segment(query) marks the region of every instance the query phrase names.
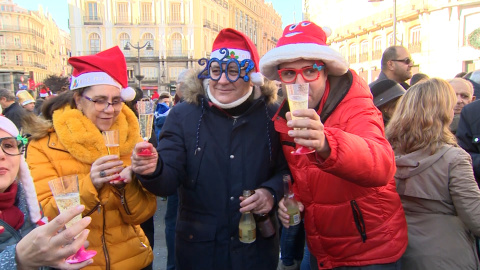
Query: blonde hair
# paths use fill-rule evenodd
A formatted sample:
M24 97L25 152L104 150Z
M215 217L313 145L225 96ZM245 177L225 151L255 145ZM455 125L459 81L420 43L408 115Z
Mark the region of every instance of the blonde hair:
M452 120L453 112L453 108L457 100L455 92L452 87L447 81L437 78L433 78L428 80L420 82L409 88L405 95L400 99L394 112L392 118L386 128L386 136L396 153L401 154L407 154L422 149L430 149L431 154L435 153L442 145L447 144L457 146L456 139L449 127Z

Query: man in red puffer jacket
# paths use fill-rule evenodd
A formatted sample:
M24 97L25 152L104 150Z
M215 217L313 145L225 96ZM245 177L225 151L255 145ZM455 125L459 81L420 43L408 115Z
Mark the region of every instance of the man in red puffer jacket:
M311 22L305 21L286 27L275 48L265 54L260 61L261 72L269 79L281 80L284 84L309 83L309 109L293 111L294 116L304 118L292 120L288 104L284 101L274 117L276 131L280 133L284 153L295 181L293 188L301 211L304 211L304 219L308 245L313 261L312 269L368 269L400 269L399 260L407 246L407 224L399 196L396 191L394 178L395 168L394 153L385 137L381 113L374 106L371 93L366 83L352 70L348 70L348 64L341 54L326 45L326 38L329 34L328 29L323 29ZM279 203L279 215L285 227L288 227L288 215L282 199ZM301 145L314 150L311 154L295 155L291 152Z

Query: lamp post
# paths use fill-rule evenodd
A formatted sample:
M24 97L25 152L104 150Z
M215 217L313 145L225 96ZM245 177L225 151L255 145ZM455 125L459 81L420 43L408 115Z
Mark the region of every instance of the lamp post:
M137 42L137 46L133 45L128 40L125 46L124 45L124 50L130 50L130 46L135 49L137 49L138 63L138 68L137 75L135 75L135 76L138 81L139 88L141 89L141 81L143 80L144 76L145 75L141 75L140 56L140 50L146 47L146 50L153 50L153 47L151 46L149 41L148 41L142 46L139 45L139 42Z
M397 39L396 36L396 26L397 22L396 5L396 0L393 0L393 44L395 47ZM368 2L382 2L385 0L368 0Z

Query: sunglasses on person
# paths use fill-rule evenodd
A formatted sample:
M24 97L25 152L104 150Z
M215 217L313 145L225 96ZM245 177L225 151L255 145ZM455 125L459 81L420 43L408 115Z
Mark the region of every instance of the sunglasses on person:
M6 154L11 156L15 156L23 154L25 148L25 144L20 140L19 140L15 137L2 137L4 138L0 138L0 144L2 151Z
M390 61L401 62L405 64L408 65L411 63L413 64L414 62L413 60L407 57L408 58L402 59L393 59Z
M279 69L278 72L280 79L283 83L291 83L295 82L298 75L300 73L305 82L310 82L314 81L318 79L320 75L320 71L325 67L323 63L316 63L311 66L307 66L300 69L287 68L283 69Z

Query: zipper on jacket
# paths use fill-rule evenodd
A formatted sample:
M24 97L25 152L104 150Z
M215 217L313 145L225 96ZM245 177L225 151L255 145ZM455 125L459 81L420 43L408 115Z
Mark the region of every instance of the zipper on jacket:
M103 228L101 240L102 240L102 248L103 248L106 265L106 270L109 270L110 268L109 254L108 251L105 238L105 226L106 228L105 221L105 217L106 211L103 211Z
M358 205L355 200L350 201L350 202L352 209L353 216L355 223L356 227L360 234L363 242L365 243L367 238L365 224L362 213Z
M131 215L131 212L130 212L127 204L125 198L125 192L124 188L121 192L120 196L121 202L125 210L128 215Z
M2 220L0 220L0 225L4 227L5 230L9 232L16 241L18 243L22 238L22 237L19 232L17 232L14 228L4 221ZM23 228L23 225L22 226Z

